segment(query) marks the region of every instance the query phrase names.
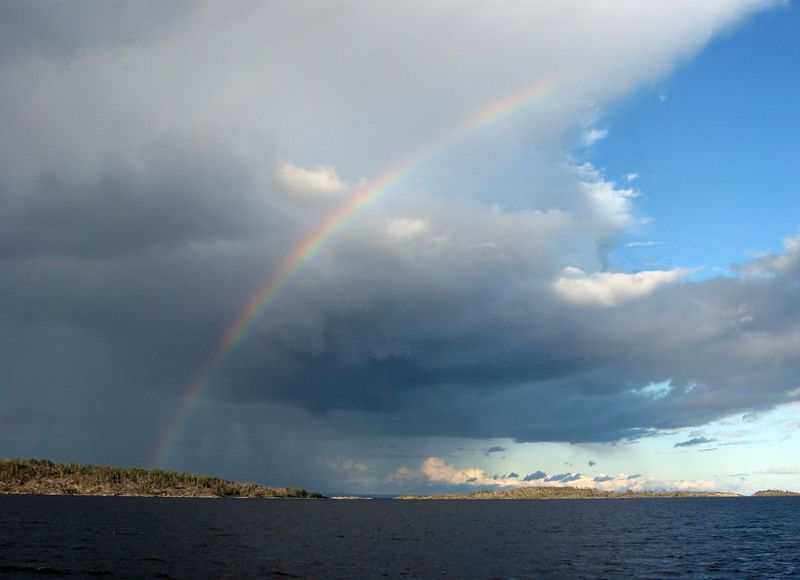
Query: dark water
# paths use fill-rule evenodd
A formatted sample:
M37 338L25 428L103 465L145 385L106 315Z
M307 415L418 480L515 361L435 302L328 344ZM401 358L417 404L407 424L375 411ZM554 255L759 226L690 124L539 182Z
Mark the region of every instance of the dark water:
M0 576L15 578L61 575L81 578L99 576L196 578L309 577L313 578L426 577L489 578L552 577L800 577L800 498L698 498L676 499L520 501L342 501L0 496Z

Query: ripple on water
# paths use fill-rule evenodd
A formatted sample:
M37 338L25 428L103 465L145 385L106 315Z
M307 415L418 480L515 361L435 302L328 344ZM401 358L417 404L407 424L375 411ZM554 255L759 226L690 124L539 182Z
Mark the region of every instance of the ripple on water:
M455 576L460 578L545 576L662 578L695 575L712 578L797 576L800 572L800 498L707 498L583 501L374 501L370 502L207 500L164 498L113 498L0 496L0 573L5 577L125 575L131 577L310 577Z

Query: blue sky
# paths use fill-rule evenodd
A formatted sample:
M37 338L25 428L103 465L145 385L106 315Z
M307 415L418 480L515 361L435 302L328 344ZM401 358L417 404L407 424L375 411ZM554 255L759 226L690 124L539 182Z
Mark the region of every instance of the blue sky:
M518 485L590 485L610 489L724 489L748 493L765 487L800 489L797 430L800 420L800 236L795 183L800 15L796 3L749 0L590 2L494 3L338 1L325 7L305 2L107 3L85 0L62 4L4 3L0 9L0 287L0 456L143 466L157 456L162 467L339 493L427 492ZM284 289L222 360L199 397L191 387L248 303L278 275ZM352 219L302 268L284 276L286 259L316 239L311 233L342 211ZM387 175L395 185L356 213L345 211L359 195L377 191ZM536 98L503 109L508 97L541 86ZM455 128L467 126L432 155L420 154ZM504 112L491 123L468 123L486 110ZM422 162L413 173L397 170L408 157Z
M611 178L624 182L626 174L639 173L635 186L644 193L638 205L645 214L653 218L652 226L632 241L654 241L660 244L647 249L639 248L616 253L621 268L644 268L650 259L663 266L674 264L705 266L704 276L712 276L759 253L780 251L782 238L797 233L796 182L793 173L800 114L794 104L798 88L798 75L793 72L800 57L800 43L797 39L800 19L796 5L790 5L753 16L746 24L718 37L691 60L679 66L673 74L617 103L599 125L609 130L609 137L597 143L588 156Z

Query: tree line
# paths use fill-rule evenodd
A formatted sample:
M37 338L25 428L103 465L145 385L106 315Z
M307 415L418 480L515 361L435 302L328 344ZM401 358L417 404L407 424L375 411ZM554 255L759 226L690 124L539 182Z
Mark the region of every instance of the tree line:
M254 483L240 483L218 477L135 467L120 467L53 462L46 459L0 459L0 493L32 493L86 495L139 495L196 497L200 496L266 498L320 498L320 494L297 488L269 487Z

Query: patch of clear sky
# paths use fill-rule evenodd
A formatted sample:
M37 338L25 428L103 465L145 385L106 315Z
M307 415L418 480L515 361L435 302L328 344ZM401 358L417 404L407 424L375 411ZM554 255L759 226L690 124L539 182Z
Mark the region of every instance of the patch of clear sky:
M597 126L609 129L609 136L586 153L590 161L621 187L627 187L625 174L640 174L633 184L643 195L636 202L639 212L655 220L640 233L628 240L660 242L648 247L624 247L617 251L611 267L628 270L706 266L700 277L714 276L727 271L731 263L745 261L752 252L781 252L783 238L797 234L800 223L800 189L798 182L798 159L800 143L800 6L793 4L756 15L742 25L716 39L657 86L642 90L617 105Z

